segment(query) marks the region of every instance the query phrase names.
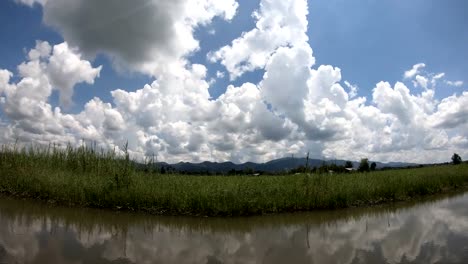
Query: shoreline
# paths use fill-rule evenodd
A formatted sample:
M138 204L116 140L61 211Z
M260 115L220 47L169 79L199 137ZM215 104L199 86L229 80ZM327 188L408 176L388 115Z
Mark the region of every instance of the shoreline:
M76 203L58 200L52 197L46 198L40 196L34 196L26 192L13 192L6 190L0 190L0 198L7 198L24 200L37 202L48 206L55 207L75 208L99 210L114 212L120 212L137 213L157 216L186 217L195 217L199 218L212 217L228 218L260 216L265 216L300 213L308 213L328 211L334 211L358 209L374 208L398 205L409 203L416 203L426 201L441 196L461 194L468 192L468 181L462 185L453 187L444 187L439 191L428 194L419 194L411 196L401 196L393 198L377 197L373 200L366 202L358 200L351 203L346 206L324 207L311 208L307 209L298 208L290 210L284 210L270 211L261 209L254 213L240 214L233 214L229 213L223 214L208 214L193 212L194 211L181 212L177 209L173 210L158 210L158 207L148 208L150 207L142 207L136 208L124 206L117 203L113 206L96 206L92 204L88 204ZM189 177L191 176L177 175L175 177ZM208 178L213 176L204 176ZM264 176L267 177L274 177L272 176ZM286 176L278 176L281 177L288 177Z
M26 214L31 214L35 217L48 215L55 218L58 217L69 219L72 221L84 221L89 224L101 223L103 218L105 221L113 224L120 223L144 224L153 223L161 223L172 224L176 222L185 227L184 223L196 223L193 228L198 228L202 226L203 231L207 227L225 230L226 223L236 226L240 229L251 228L252 225L266 227L264 226L272 227L282 225L286 222L289 224L308 224L313 225L322 222L323 219L329 219L326 221L338 221L358 218L371 215L376 216L387 213L397 213L401 211L413 210L411 208L431 206L438 203L444 203L453 199L458 199L468 195L468 189L437 195L433 195L419 199L413 199L409 201L397 202L389 204L383 204L366 207L347 208L334 210L319 210L307 212L283 213L264 215L229 217L207 217L156 215L143 212L119 211L109 209L105 209L78 207L69 207L56 204L50 204L38 200L8 196L0 193L0 207L8 211L15 210L19 211L22 216L26 211ZM93 218L79 218L83 214L89 215Z
M376 203L353 205L348 207L328 208L323 208L307 210L287 211L282 211L271 213L240 215L214 215L190 214L179 214L163 213L150 210L141 209L137 210L123 207L117 207L113 208L109 207L94 207L63 203L59 203L52 199L40 199L21 194L14 194L4 191L0 191L0 199L5 198L39 203L45 206L56 208L62 208L73 209L75 208L97 210L106 212L123 213L135 213L143 215L155 216L180 217L211 218L222 218L229 219L251 217L274 216L292 214L308 213L333 211L335 212L360 209L375 209L393 206L403 206L411 204L411 205L422 202L422 203L439 199L449 198L453 195L462 195L468 192L468 183L465 186L448 189L438 193L426 195L417 196L405 199L393 200L387 200Z
M209 216L231 217L240 216L267 215L272 214L373 206L407 201L468 188L468 163L463 164L367 172L325 174L263 175L254 177L244 176L196 176L158 173L150 163L139 169L130 160L127 152L120 156L113 152L102 152L97 154L95 150L84 147L59 149L60 148L36 149L32 148L19 150L4 146L0 152L0 193L14 197L31 199L69 207L97 208L118 211L137 211L155 215L188 216L204 217Z

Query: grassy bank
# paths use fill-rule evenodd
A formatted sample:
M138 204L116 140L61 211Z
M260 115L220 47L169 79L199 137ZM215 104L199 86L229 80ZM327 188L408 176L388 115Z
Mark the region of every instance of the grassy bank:
M118 155L112 152L100 152L87 148L31 148L19 150L12 147L3 146L0 152L0 192L10 195L44 200L62 205L145 211L156 214L225 216L236 215L246 215L363 206L395 201L401 201L432 194L447 192L459 188L466 188L468 181L468 164L421 168L365 173L322 175L261 176L256 177L240 176L198 176L164 175L136 170L126 154Z

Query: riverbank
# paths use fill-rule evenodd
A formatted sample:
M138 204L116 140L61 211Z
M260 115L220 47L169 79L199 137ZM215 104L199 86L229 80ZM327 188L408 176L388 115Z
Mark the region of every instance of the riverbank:
M377 171L369 173L271 176L206 176L162 175L152 171L136 170L125 152L121 157L112 152L98 152L85 148L70 148L26 149L20 150L4 147L0 153L0 193L17 197L37 199L60 205L138 211L166 215L223 216L239 216L353 207L373 205L408 200L468 187L468 165L464 164L385 171Z

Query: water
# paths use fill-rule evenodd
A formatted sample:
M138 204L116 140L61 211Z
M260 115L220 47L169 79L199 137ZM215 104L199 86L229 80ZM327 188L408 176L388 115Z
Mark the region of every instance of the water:
M387 207L345 210L230 219L214 218L160 217L141 214L119 213L98 210L49 207L39 203L0 198L0 263L284 263L468 263L468 193L416 203Z

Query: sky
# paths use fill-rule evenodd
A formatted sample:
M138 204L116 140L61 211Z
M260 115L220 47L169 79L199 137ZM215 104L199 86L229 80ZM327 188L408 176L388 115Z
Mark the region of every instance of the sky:
M444 1L410 0L372 0L360 1L338 0L228 0L224 1L208 0L100 0L5 0L0 3L0 117L0 143L80 145L94 143L100 148L121 150L127 141L131 156L138 161L153 155L160 161L173 162L185 161L196 162L206 161L261 162L293 155L304 157L308 151L313 158L358 160L362 158L385 162L398 161L422 163L447 162L454 152L468 158L468 13L468 2L461 0Z

